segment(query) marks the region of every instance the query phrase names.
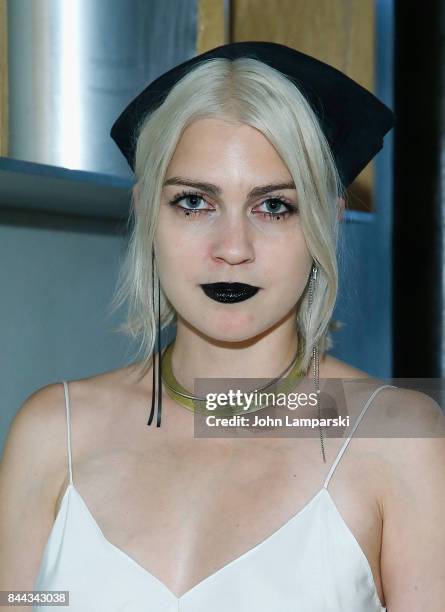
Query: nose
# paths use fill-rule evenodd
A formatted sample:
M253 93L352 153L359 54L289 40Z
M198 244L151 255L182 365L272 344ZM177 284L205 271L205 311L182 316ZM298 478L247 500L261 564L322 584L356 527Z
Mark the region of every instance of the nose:
M213 239L211 248L212 256L215 260L223 261L232 265L254 261L253 229L247 218L237 215L229 217L228 215L223 222L222 218L217 228L215 226L215 235Z

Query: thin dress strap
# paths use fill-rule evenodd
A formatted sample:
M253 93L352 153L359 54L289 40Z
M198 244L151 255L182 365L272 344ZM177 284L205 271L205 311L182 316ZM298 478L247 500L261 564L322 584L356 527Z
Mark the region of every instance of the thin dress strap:
M352 437L354 433L362 419L368 407L372 401L379 391L385 388L397 388L393 385L382 385L373 392L363 408L353 427L352 431L343 444L337 456L330 469L324 484L322 488L327 488L332 475L336 468Z
M73 486L72 469L71 444L70 417L70 402L69 398L68 385L66 381L63 381L65 396L66 413L67 427L67 447L68 457L69 479L69 484Z

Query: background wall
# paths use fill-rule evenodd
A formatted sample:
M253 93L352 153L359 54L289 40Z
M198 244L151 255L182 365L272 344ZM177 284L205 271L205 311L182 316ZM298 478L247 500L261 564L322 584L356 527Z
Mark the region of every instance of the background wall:
M31 392L44 385L67 377L76 378L90 375L101 370L116 367L121 363L126 349L123 341L110 331L116 320L107 319L106 309L115 279L122 241L119 237L99 232L99 227L91 227L88 232L73 219L66 218L56 230L50 223L36 227L24 225L0 225L0 284L4 289L0 306L0 328L1 338L0 367L1 389L0 436L3 444L7 426L21 403Z

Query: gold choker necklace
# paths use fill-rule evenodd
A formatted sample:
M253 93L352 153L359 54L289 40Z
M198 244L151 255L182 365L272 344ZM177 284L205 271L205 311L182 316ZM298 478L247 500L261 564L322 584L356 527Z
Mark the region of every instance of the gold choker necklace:
M245 410L243 403L237 402L236 407L219 406L214 410L209 411L206 398L191 395L176 379L172 370L172 353L174 341L167 348L161 358L161 373L168 395L179 404L191 411L206 415L229 416L254 412L266 408L269 404L265 401L255 402L255 406ZM289 366L277 377L264 386L248 393L266 393L270 394L285 393L290 393L295 387L297 382L307 374L300 368L301 358L298 353ZM258 400L258 395L254 397ZM286 372L289 372L285 378Z

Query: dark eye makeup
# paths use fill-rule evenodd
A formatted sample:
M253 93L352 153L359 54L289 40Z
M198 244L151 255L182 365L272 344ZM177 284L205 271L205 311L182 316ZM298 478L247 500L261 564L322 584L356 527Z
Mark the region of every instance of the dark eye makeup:
M190 218L204 214L212 214L212 209L208 208L193 208L192 201L201 200L205 201L205 195L199 192L183 191L176 195L169 201L169 205L183 212L185 217ZM285 220L289 217L298 213L298 207L288 201L281 195L265 198L260 205L268 204L275 208L285 207L285 210L275 211L252 211L254 215L263 215L263 218L274 221ZM189 204L192 208L186 208L179 203L184 200L189 200Z

